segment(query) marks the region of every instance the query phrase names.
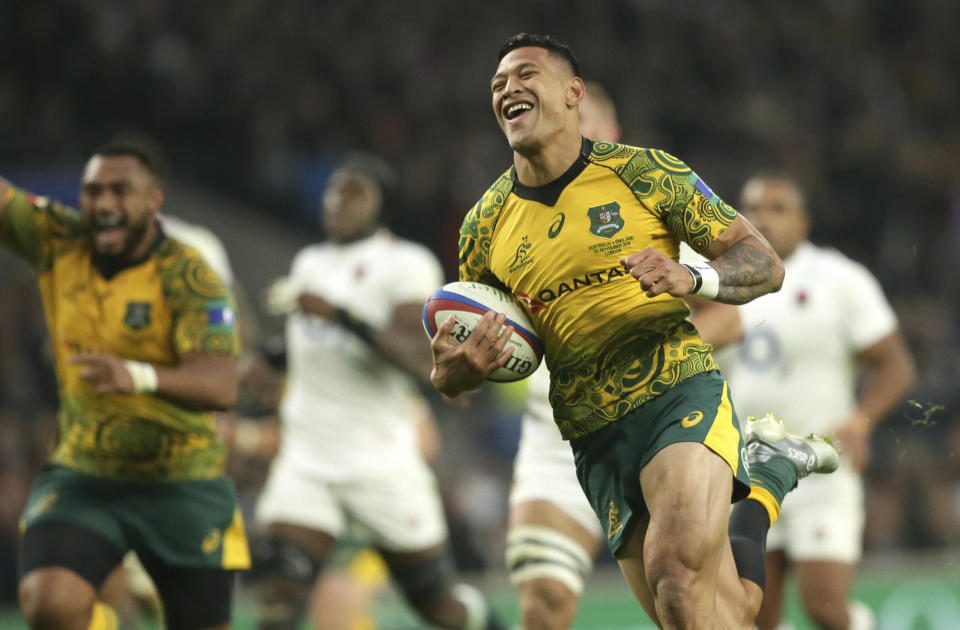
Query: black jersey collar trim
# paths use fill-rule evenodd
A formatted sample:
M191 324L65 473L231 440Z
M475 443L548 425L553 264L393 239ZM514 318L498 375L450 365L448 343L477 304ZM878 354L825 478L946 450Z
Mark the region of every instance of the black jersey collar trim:
M518 181L515 167L511 168L510 176L513 182L513 192L523 199L538 202L548 206L555 205L563 191L585 168L589 162L588 157L593 149L593 141L583 137L580 152L577 160L561 175L551 182L542 186L526 186Z
M94 253L92 257L92 262L102 277L106 280L110 280L121 272L127 269L138 266L148 260L156 251L159 246L167 238L158 220L157 225L158 233L155 239L145 254L136 260L130 261L120 260L112 256L104 256Z

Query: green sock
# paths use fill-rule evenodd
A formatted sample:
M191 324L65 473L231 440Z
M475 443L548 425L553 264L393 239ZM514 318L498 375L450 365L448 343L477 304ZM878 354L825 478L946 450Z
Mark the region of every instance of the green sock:
M783 499L788 492L797 486L798 478L795 468L788 460L779 457L775 457L765 461L752 464L749 469L752 486L760 486L771 493L778 503L782 503Z

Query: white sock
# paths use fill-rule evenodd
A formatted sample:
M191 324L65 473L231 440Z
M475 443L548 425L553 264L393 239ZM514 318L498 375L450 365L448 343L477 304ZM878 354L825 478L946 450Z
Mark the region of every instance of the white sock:
M452 591L454 597L463 604L466 610L466 622L461 630L485 630L488 619L488 605L486 599L477 589L470 585L464 583L460 583L453 586Z
M848 612L850 620L848 630L876 630L877 626L877 621L875 616L871 609L864 603L856 600L853 600L848 603Z

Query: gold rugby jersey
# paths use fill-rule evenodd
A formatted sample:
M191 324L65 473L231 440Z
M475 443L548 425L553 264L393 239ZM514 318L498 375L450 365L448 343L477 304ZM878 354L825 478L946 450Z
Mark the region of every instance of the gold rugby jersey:
M164 366L175 365L183 353L202 352L236 355L239 351L232 295L196 250L162 234L146 258L128 267L101 271L95 262L91 243L80 212L10 187L0 228L0 243L27 260L37 276L55 359L60 399L59 438L50 462L96 476L129 480L181 480L214 478L224 473L225 446L215 433L212 414L190 410L154 395L97 394L79 377L81 366L67 363L77 353L102 352Z
M693 375L717 368L709 346L704 343L690 320L685 301L665 294L648 299L637 282L619 262L619 258L652 246L677 260L680 239L702 252L735 220L736 211L726 204L684 163L663 151L583 140L580 158L557 180L539 188L520 185L512 168L502 175L467 214L460 231L459 280L484 282L507 288L525 306L543 342L551 378L550 403L564 439L580 437L602 427Z

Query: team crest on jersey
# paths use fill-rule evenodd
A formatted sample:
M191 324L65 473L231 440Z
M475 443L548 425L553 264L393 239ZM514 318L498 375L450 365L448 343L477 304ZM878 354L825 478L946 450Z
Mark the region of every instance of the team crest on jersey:
M602 205L589 208L587 214L591 221L590 230L594 235L605 238L610 238L621 230L624 226L624 221L620 214L620 206L618 202L612 202Z
M508 271L512 273L532 262L533 258L528 256L530 248L533 246L529 241L528 235L523 235L521 241L516 250L515 255L508 267Z
M134 330L140 330L147 327L150 323L151 304L146 302L131 302L127 302L127 309L124 319L124 323L130 328Z

